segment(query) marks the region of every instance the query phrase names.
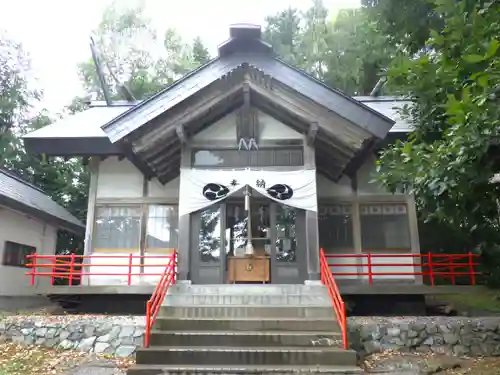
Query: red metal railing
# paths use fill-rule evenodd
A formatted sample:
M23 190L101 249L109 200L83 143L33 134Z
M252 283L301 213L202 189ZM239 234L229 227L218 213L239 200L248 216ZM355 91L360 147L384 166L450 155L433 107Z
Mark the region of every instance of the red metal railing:
M395 277L415 279L416 275L422 277L423 282L432 286L439 284L445 284L457 285L459 280L461 284L477 285L477 277L481 274L478 270L480 255L469 252L465 254L393 254L366 253L360 254L329 254L325 255L328 267L335 277L348 276L363 276L368 278L369 284L373 284L377 279L386 280L390 277ZM339 259L352 259L350 263L338 262ZM349 272L344 269L350 268Z
M53 286L56 279L68 280L69 285L77 284L81 285L82 276L100 276L125 277L127 285L132 285L134 276L155 276L162 277L164 274L164 267L169 265L175 253L166 255L137 255L133 254L125 255L91 255L87 256L71 254L69 255L40 255L36 253L27 256L28 262L25 266L31 268L26 274L31 277L31 285L34 286L36 281L36 277L50 277ZM145 270L152 267L158 268L162 270L150 272ZM109 263L105 262L108 259L112 261ZM152 260L155 262L145 263Z
M151 329L155 322L167 292L170 285L175 284L176 276L177 256L177 252L175 250L173 255L166 267L164 272L151 297L147 302L146 307L146 323L144 343L145 347L149 347Z
M326 258L323 249L320 249L320 258L321 280L322 282L327 288L332 301L332 303L342 335L343 347L344 349L348 349L347 328L346 311L345 304L340 293L337 285L330 269Z

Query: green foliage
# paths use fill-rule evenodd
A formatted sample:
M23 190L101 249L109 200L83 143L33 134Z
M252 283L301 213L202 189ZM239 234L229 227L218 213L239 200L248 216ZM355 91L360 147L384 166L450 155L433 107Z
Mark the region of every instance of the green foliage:
M297 67L302 67L304 58L301 52L300 40L302 32L300 25L301 21L301 17L297 9L292 8L288 8L276 14L266 17L266 25L263 31L263 39L272 45L277 55L281 57L285 61Z
M333 18L320 0L315 0L311 8L302 14L293 8L289 8L272 16L267 17L263 35L265 40L272 44L277 54L285 61L306 71L331 86L351 95L358 95L369 94L395 54L395 48L389 42L389 38L378 32L375 23L369 20L367 12L361 9L340 10Z
M192 56L194 63L198 66L200 66L206 63L211 59L210 54L208 50L204 45L200 37L196 37L193 41L192 50Z
M441 30L443 24L443 20L440 14L434 10L433 0L363 0L362 3L372 21L376 23L377 27L380 32L388 37L392 45L401 45L408 53L415 53L425 46L426 42L430 36L430 30Z
M443 28L430 31L425 50L416 56L398 58L390 69L390 83L399 91L415 99L415 105L405 111L415 126L415 131L408 141L397 143L383 152L380 160L378 180L392 190L401 190L414 194L421 214L430 219L436 219L453 227L468 231L478 249L488 252L496 251L500 243L499 221L500 185L491 183L491 177L500 170L498 138L500 126L500 107L498 84L500 80L499 21L500 3L447 0L437 0L433 11L443 19Z
M27 181L39 187L58 203L65 207L79 219L85 222L87 204L88 176L80 162L75 159L66 161L59 158L48 163L42 162L36 157L26 152L21 137L28 132L46 126L54 120L43 110L38 113L33 112L33 107L40 98L39 92L31 87L33 83L29 81L30 69L30 62L21 45L4 36L0 40L0 125L0 167L10 171ZM69 233L59 232L58 249L73 249L81 246L81 239Z
M128 8L122 8L118 7L119 2L115 1L106 9L98 26L93 32L96 46L107 85L109 89L112 99L124 99L119 84L125 84L136 99L144 99L161 90L196 67L208 61L210 57L200 38L195 38L192 45L183 40L174 29L168 28L160 41L158 37L158 31L150 26L153 22L145 16L144 5ZM97 75L94 63L89 53L89 59L79 64L79 74L86 93L98 93L98 98L103 99L102 89Z

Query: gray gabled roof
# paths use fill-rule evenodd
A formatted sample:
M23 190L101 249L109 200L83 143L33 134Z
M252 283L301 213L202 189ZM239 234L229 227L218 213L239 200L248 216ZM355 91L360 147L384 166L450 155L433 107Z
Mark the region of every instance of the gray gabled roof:
M23 139L38 138L51 138L56 137L63 138L101 138L106 136L101 127L114 119L124 112L131 108L131 105L121 105L119 106L110 106L106 107L100 106L92 107L86 110L65 117L39 129L25 135Z
M0 169L0 204L10 208L27 214L60 228L66 229L79 234L83 234L85 230L85 225L61 206L48 197L43 191L8 172Z
M23 137L26 147L35 154L47 153L53 155L96 155L100 154L111 155L120 154L120 150L110 142L102 127L136 105L131 103L121 103L117 106L108 106L100 102L94 102L92 107L84 111L66 117L42 128L32 132ZM411 132L413 128L410 122L399 115L398 109L407 104L412 104L409 100L396 97L381 97L360 96L352 98L393 120L395 123L390 130L390 133L406 133Z
M366 129L379 138L384 138L393 123L391 119L380 113L342 93L325 85L304 72L289 65L271 55L254 53L237 52L229 55L218 57L182 78L157 94L139 104L112 120L102 127L113 144L142 126L215 82L244 64L247 64L261 71L313 101L321 105L342 117L361 127Z

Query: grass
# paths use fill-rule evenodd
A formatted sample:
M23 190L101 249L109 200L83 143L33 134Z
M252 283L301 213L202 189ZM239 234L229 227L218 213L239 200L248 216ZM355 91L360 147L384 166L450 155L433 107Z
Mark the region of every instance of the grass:
M455 294L445 295L437 295L430 297L433 301L447 302L451 303L460 311L476 312L480 313L481 311L493 313L500 313L500 290L494 290L483 287L477 287L474 293Z

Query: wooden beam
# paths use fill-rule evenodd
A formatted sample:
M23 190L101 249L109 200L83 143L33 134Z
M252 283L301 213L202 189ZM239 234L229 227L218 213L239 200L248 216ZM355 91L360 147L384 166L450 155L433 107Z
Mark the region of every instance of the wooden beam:
M272 90L266 89L252 82L250 83L252 91L252 99L257 95L276 106L293 114L298 117L303 118L307 125L314 121L318 122L321 131L326 134L335 139L337 143L347 151L356 151L357 145L352 141L358 139L361 141L372 135L368 131L354 124L305 97L300 93L281 84L274 84Z
M163 143L165 138L178 123L187 124L197 119L208 115L214 107L216 107L219 103L230 100L241 93L241 85L236 86L229 89L224 85L220 85L211 91L206 93L206 95L196 103L192 103L188 110L184 108L176 114L166 117L162 122L161 126L154 130L152 130L135 142L136 150L139 152L157 145Z
M212 108L208 114L202 117L196 119L186 124L186 128L189 130L189 134L194 135L216 122L228 114L238 109L238 107L241 107L242 101L242 96L236 96L227 100Z
M238 142L243 139L247 142L252 138L258 141L257 137L258 133L258 113L255 109L251 107L251 101L250 78L249 74L245 72L244 79L242 84L243 102L242 107L238 110L236 122L237 130L237 139L234 141Z
M328 178L330 180L334 182L335 182L338 180L339 176L337 173L332 173L329 169L317 164L316 167L317 171L321 174Z
M146 160L152 160L163 154L165 149L168 149L179 144L179 140L173 131L166 140L165 138L165 142L154 147L148 149L144 149L141 151L135 151L139 154Z
M313 145L317 135L319 128L318 122L311 122L309 125L309 126L306 137L306 141L309 146L311 146Z
M180 174L180 159L175 162L176 163L172 162L169 167L162 171L158 173L158 179L160 183L165 184L167 183L176 177Z
M342 174L346 174L349 176L355 175L357 171L364 162L370 153L374 152L376 150L378 142L381 141L377 138L373 137L364 141L360 148L349 162L345 168Z
M186 136L184 125L180 123L178 123L175 128L176 133L182 145L187 143L187 134Z
M134 166L142 172L145 177L149 180L155 176L154 171L133 151L131 143L127 140L120 145L124 155L131 161Z
M333 145L325 136L319 132L314 145L316 150L323 153L323 154L327 154L333 156L337 160L338 160L341 165L345 166L349 161L355 154L355 152L348 153L348 154L336 148L334 143Z
M154 168L155 170L162 165L167 161L170 159L179 157L180 159L181 147L177 145L175 145L168 148L163 148L161 153L157 153L155 158L145 158L146 162Z
M180 167L181 156L179 155L178 157L170 158L167 163L166 161L164 164L158 165L155 169L155 170L159 176L164 174L168 172L173 169L179 169Z

